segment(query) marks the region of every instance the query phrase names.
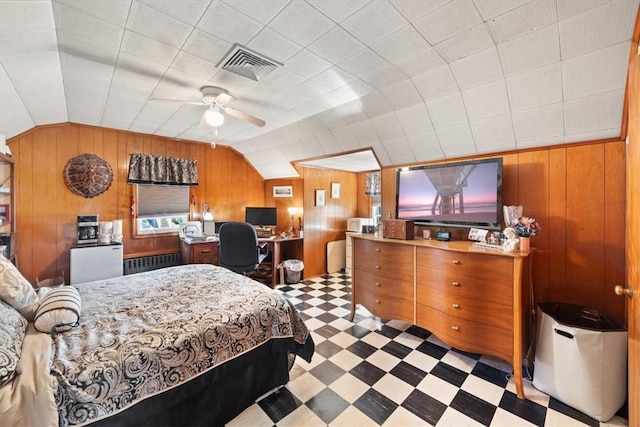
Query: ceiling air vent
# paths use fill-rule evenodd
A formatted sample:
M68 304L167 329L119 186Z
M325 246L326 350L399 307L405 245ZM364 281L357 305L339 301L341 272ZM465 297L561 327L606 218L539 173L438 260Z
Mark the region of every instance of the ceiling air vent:
M229 52L217 65L217 67L222 66L223 69L256 81L276 68L283 65L266 57L237 44L234 44Z

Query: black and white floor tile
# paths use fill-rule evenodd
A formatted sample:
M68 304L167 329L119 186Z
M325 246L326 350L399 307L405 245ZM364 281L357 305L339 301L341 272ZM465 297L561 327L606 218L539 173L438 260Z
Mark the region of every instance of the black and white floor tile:
M316 352L310 364L298 358L291 372L291 380L285 387L259 401L230 422L227 427L250 426L429 426L620 426L627 425L627 420L617 416L604 424L533 388L530 381L525 380L526 401L517 399L514 382L508 377L512 367L499 359L459 351L443 343L428 331L402 321L378 319L359 306L354 322L350 322L350 276L338 273L306 279L302 283L278 286L301 312L316 344Z

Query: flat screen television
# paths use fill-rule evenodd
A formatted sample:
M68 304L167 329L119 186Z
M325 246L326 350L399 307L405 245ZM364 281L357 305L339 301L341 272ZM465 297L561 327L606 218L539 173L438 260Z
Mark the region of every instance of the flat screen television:
M277 207L245 207L245 221L257 227L275 227L277 224Z
M501 230L502 220L502 158L487 159L398 169L396 179L397 186L396 197L396 218L400 219L413 220L415 224L452 227L471 227L495 230Z

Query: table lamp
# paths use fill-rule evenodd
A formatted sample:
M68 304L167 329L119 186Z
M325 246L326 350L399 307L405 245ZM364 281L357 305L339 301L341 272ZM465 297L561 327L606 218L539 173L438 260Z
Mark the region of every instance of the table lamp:
M291 223L290 230L293 234L294 228L294 216L297 211L297 208L295 207L287 207L288 211L291 216Z

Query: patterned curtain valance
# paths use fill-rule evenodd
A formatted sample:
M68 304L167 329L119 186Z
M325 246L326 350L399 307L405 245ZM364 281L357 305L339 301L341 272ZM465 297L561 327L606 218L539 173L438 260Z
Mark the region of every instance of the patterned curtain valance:
M166 184L196 186L198 185L198 180L197 161L192 159L186 159L140 154L132 154L129 167L128 183L145 184Z

